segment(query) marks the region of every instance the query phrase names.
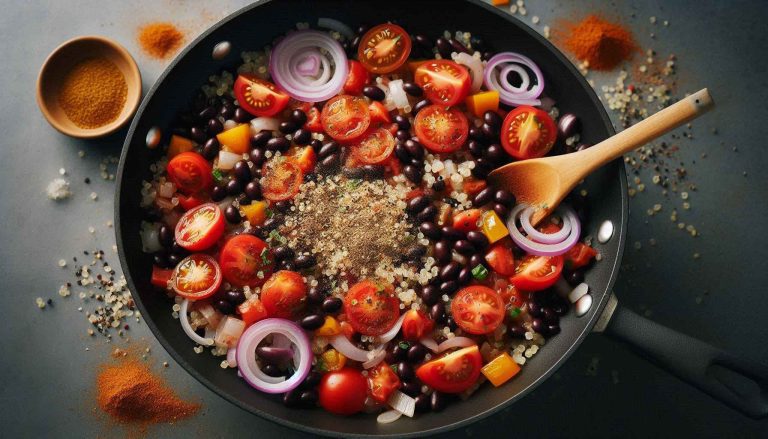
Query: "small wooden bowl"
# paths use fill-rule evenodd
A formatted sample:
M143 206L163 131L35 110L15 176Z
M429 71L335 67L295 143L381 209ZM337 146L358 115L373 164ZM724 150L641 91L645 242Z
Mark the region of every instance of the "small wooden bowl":
M37 82L36 99L42 113L49 123L56 129L64 134L78 138L95 138L104 136L114 132L126 124L136 112L142 93L142 85L140 72L134 60L127 50L113 40L98 36L83 36L66 41L54 50L47 58L41 68ZM119 116L113 121L101 127L89 129L79 127L67 117L58 102L59 93L63 79L71 68L83 59L92 57L103 57L111 61L119 68L126 80L127 90L126 102Z

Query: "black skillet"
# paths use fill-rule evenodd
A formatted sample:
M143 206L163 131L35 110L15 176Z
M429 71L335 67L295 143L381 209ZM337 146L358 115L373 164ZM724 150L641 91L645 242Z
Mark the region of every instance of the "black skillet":
M192 343L182 331L179 322L171 317L168 300L150 286L151 259L142 253L138 230L145 213L139 208L141 181L150 179L149 164L157 160L159 152L147 149L144 138L151 127L170 128L173 118L211 74L238 66L240 51L259 49L300 22L316 23L319 17L331 17L354 26L363 23L375 24L393 19L413 34L441 35L445 29L470 31L482 37L495 51L512 50L528 55L540 66L546 77L546 94L555 99L560 110L577 114L583 123L582 139L593 144L615 133L610 120L592 89L565 56L535 32L508 15L480 1L412 0L389 0L385 2L284 0L262 2L248 6L217 23L193 42L171 64L148 93L130 127L120 162L116 197L117 241L122 267L139 308L151 330L174 359L202 383L241 408L284 425L315 434L412 436L443 432L479 420L523 397L553 373L572 353L590 332L605 332L633 345L645 356L728 405L754 418L768 415L768 367L742 359L647 320L617 304L611 290L619 270L625 240L628 211L626 175L620 159L604 167L587 179L589 220L584 226L587 234L595 235L598 225L607 219L615 225L614 237L605 245L597 245L604 258L585 275L594 299L590 312L580 318L571 313L561 321L562 333L551 339L524 367L520 375L499 389L486 385L466 401L453 403L440 413L430 413L384 425L376 423L375 416L359 415L343 419L318 409L298 411L284 407L280 398L253 390L231 370L222 370L214 359L194 353ZM212 48L221 41L232 42L232 52L223 60L212 60Z

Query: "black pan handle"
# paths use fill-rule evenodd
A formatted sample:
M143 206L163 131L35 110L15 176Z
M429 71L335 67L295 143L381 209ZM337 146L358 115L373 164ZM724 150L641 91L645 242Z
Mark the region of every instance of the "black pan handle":
M754 361L739 357L694 338L680 333L647 319L620 305L613 295L602 316L595 326L596 331L605 333L628 344L641 355L685 381L733 408L755 419L768 417L768 366Z

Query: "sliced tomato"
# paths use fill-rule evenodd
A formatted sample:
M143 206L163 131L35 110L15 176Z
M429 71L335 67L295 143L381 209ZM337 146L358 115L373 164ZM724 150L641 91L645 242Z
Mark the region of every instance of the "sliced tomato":
M411 50L412 44L411 39L407 32L401 27L390 23L386 23L374 27L364 34L360 40L360 44L358 48L358 58L362 64L368 71L379 74L389 73L399 68L407 60Z
M502 241L494 243L486 254L485 259L493 270L497 273L504 276L510 276L515 274L515 266L514 255L511 248Z
M461 393L475 384L481 372L482 364L482 358L477 345L460 349L421 365L416 371L416 375L423 383L437 391L447 393Z
M369 104L369 111L372 124L379 124L386 123L388 124L392 122L391 116L386 108L382 102L374 101Z
M304 126L310 131L314 133L320 133L324 132L321 120L321 112L315 107L311 107L307 112L307 121Z
M222 271L219 265L214 258L208 255L196 253L189 256L181 261L174 270L172 280L172 288L179 295L186 298L194 300L199 300L207 298L216 293L222 282Z
M176 196L179 201L179 205L186 211L201 205L204 202L202 198L196 195L185 196L185 195L177 192Z
M237 310L241 318L246 324L248 326L259 321L267 318L268 314L266 309L258 296L252 295L251 297L237 307Z
M304 174L308 174L312 172L317 162L317 156L315 151L311 146L304 147L297 147L292 156L301 170Z
M432 330L434 326L434 322L423 312L419 310L415 310L411 309L405 313L403 320L401 329L404 339L410 341L417 341L429 334Z
M237 100L241 108L255 116L273 116L285 109L290 100L290 96L282 92L271 82L260 79L254 75L246 74L240 74L236 80L234 86L234 92Z
M275 317L289 319L296 317L298 312L303 308L306 301L307 293L307 285L300 273L292 271L282 270L273 274L264 284L261 290L260 298L270 317Z
M529 299L530 297L530 293L521 290L517 288L512 284L506 282L506 279L503 285L496 285L496 289L499 293L507 307L514 308L522 308Z
M266 242L252 235L240 234L229 239L222 248L219 259L224 278L230 283L237 286L257 286L262 284L272 272L273 258L267 246Z
M420 142L428 149L433 152L440 153L448 153L456 151L464 144L468 137L469 125L466 116L459 110L455 108L448 108L438 105L431 105L418 112L415 118L414 125L415 132Z
M370 116L367 104L363 98L349 95L339 95L329 100L324 106L321 113L321 119L322 125L326 133L334 139L341 142L351 142L361 137L367 130L370 124Z
M377 367L368 370L368 382L370 393L372 398L381 403L386 403L389 399L393 392L401 387L401 382L399 378L388 364L382 361Z
M391 155L395 146L395 140L390 132L383 128L379 128L372 131L366 136L355 146L352 149L354 156L362 162L366 164L378 164L387 160Z
M482 212L480 209L468 209L455 215L453 219L453 227L465 233L474 230L478 230Z
M153 268L151 278L151 284L162 289L167 289L168 283L172 278L174 270L172 269L164 269L159 267L155 265Z
M273 159L266 162L263 167L263 173L262 194L265 199L272 201L279 201L293 198L298 192L303 181L304 174L298 163L293 158L284 157L279 159Z
M214 245L222 235L225 229L225 224L224 217L219 207L214 203L206 203L190 210L184 213L184 214L175 226L175 240L182 247L191 251L200 251L208 248Z
M556 141L557 129L555 123L545 111L529 106L518 106L507 114L503 122L501 130L501 143L506 152L518 159L528 159L542 157L550 151Z
M167 166L167 171L168 177L176 186L181 191L187 194L195 194L209 189L213 185L212 169L208 161L201 155L195 152L187 151L174 156L169 162Z
M589 265L598 253L595 249L583 243L579 242L565 254L565 266L572 270L574 270Z
M430 60L420 65L416 70L414 77L416 84L420 86L424 91L425 96L433 103L444 106L452 106L463 102L467 96L470 90L471 78L467 69L463 66L455 62L448 60Z
M349 72L343 88L344 93L354 95L358 95L362 94L363 88L369 81L369 73L359 61L349 60Z
M453 318L459 327L465 331L472 334L486 334L494 331L504 319L505 308L501 296L493 289L480 285L473 285L461 289L454 297L451 304L451 310Z
M564 265L563 256L548 256L526 255L517 267L514 275L510 278L510 282L518 288L527 291L536 291L548 288L554 284L560 276Z
M346 294L344 301L344 308L348 321L357 332L364 335L377 336L386 332L394 326L400 316L399 301L393 293L394 289L391 285L381 284L368 280L364 280L352 286Z
M328 373L324 375L318 387L318 392L319 396L318 401L320 406L329 412L340 415L351 415L362 411L365 406L368 390L368 386L366 377L362 375L361 371L357 369L349 367L345 367L338 371Z

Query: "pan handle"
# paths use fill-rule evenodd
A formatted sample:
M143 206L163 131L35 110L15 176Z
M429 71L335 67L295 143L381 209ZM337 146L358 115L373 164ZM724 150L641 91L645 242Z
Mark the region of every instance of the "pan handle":
M613 294L601 317L595 327L595 332L603 332L630 345L637 353L715 398L750 417L757 419L768 417L768 365L739 357L694 338L680 333L647 319L620 305Z

